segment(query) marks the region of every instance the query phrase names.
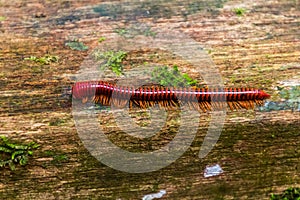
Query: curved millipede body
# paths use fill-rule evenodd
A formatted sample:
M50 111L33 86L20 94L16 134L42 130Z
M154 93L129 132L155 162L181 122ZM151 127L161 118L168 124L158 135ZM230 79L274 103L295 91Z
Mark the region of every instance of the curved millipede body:
M96 103L99 103L106 106L113 105L117 107L125 107L128 102L131 108L134 105L143 108L147 108L157 104L161 107L170 108L178 107L182 104L186 103L191 107L206 112L207 110L218 109L222 108L226 102L231 110L238 109L253 109L255 105L263 105L264 100L270 97L270 95L259 89L245 88L227 88L223 89L215 88L211 89L203 88L169 88L156 85L150 86L143 86L138 88L123 86L118 86L115 84L103 81L88 81L84 82L79 82L75 83L72 89L72 96L74 100L79 99L84 103L90 100Z

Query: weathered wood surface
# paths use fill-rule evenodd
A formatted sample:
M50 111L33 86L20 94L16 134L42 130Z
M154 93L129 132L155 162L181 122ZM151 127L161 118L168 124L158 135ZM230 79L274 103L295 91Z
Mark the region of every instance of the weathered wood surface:
M102 164L89 154L83 145L77 133L71 113L72 109L70 101L62 96L64 89L74 83L72 79L91 50L99 45L98 38L104 35L109 41L117 37L116 28L146 21L157 27L169 27L183 32L201 44L211 57L218 68L226 86L254 86L263 88L272 95L274 100L278 99L276 88L283 81L299 81L300 51L300 5L298 0L268 1L255 1L243 3L239 1L179 1L170 4L163 1L142 2L129 4L117 2L117 7L108 6L101 10L101 5L109 3L90 0L82 1L20 1L14 0L8 1L0 0L0 7L0 62L0 104L0 134L17 141L35 141L41 145L25 167L18 166L16 170L0 169L0 199L141 199L143 195L165 189L168 193L161 199L268 199L271 193L280 192L290 186L300 186L300 145L299 112L284 111L262 112L232 112L228 113L222 134L215 148L202 161L197 157L209 120L209 114L201 115L201 126L191 147L182 157L168 167L154 172L142 174L129 174L112 169ZM152 57L159 63L172 65L177 64L196 78L198 78L185 62L168 56L160 58ZM219 163L225 171L221 176L205 179L203 175L204 166ZM59 62L43 65L23 59L32 56L43 56L47 54L60 56ZM65 41L77 38L89 47L89 51L75 51L65 46ZM237 16L232 10L239 7L246 9L244 16ZM149 59L146 54L132 54L132 59L141 60ZM120 145L137 145L131 140L126 141L126 137L121 137Z

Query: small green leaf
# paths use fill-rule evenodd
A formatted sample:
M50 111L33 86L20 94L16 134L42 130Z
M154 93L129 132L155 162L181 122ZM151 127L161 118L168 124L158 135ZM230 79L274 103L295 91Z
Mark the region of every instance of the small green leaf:
M22 156L22 157L19 162L20 165L26 165L28 161L28 157L26 156Z
M15 166L13 162L9 162L8 164L11 170L14 171L15 170Z
M106 40L106 38L102 36L102 38L101 36L98 40L99 43L101 43Z
M4 136L0 136L0 138L4 141L2 142L7 142L9 140Z
M0 146L0 151L8 153L11 153L12 151L12 150L2 146Z
M12 154L11 159L14 160L17 155L21 155L27 153L25 151L21 150L20 151L16 151Z
M174 65L173 68L174 71L179 71L178 68L178 66L176 65Z
M0 161L0 167L5 167L7 165L12 161L10 160L6 160L4 161Z
M15 149L20 150L26 150L30 147L27 145L21 145L17 144L16 146L15 144Z
M234 11L233 12L238 16L243 16L245 14L246 10L247 9L241 8L236 8L232 10Z

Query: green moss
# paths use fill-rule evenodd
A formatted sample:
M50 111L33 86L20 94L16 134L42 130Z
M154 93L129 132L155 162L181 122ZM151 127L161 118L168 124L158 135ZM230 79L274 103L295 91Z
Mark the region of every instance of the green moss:
M43 152L42 151L43 156L52 158L52 160L51 161L47 163L48 162L43 163L43 167L45 168L49 167L49 164L56 166L60 166L64 163L68 161L70 159L66 154L66 153L60 151L54 150L47 150Z
M101 43L106 40L106 37L103 36L99 38L98 41L100 43Z
M126 58L128 53L121 50L119 51L112 51L100 52L98 51L93 54L96 61L103 59L106 61L99 67L103 70L107 68L111 69L116 75L120 76L123 72L123 62Z
M76 40L73 41L67 42L64 44L69 47L73 50L81 51L85 51L89 49L88 46L84 45L85 44Z
M53 155L53 160L50 162L53 164L57 166L57 165L61 165L63 163L68 161L69 159L67 155L63 154L59 154L54 156Z
M40 57L32 56L25 58L24 59L24 60L28 60L33 61L37 63L48 65L48 64L58 62L59 58L58 56L48 55L47 55Z
M61 125L65 123L65 120L64 119L56 118L55 119L51 119L49 123L49 126L57 126Z
M241 8L234 8L233 11L237 16L243 16L245 14L246 10L247 9Z
M40 146L39 145L33 142L32 142L28 144L22 144L10 142L5 136L1 136L0 147L0 167L2 167L9 166L11 170L15 170L15 164L26 165L28 162L29 157L33 154L32 150L37 148Z
M270 200L300 200L300 188L290 188L286 189L282 194L272 194Z
M151 27L144 27L136 26L132 26L128 28L117 28L113 31L116 33L121 36L129 38L133 38L140 35L143 35L147 37L155 37L157 33L152 30Z
M197 81L193 79L187 74L181 74L178 69L178 66L174 65L172 69L168 69L170 68L166 66L160 67L156 67L151 74L152 77L151 80L152 81L161 85L165 86L184 87L191 86L195 86L197 83Z
M114 32L122 36L126 35L127 33L128 35L128 30L124 28L118 28L114 30Z

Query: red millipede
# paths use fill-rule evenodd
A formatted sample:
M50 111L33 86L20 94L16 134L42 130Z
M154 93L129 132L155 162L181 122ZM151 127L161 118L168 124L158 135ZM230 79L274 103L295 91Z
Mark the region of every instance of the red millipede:
M147 108L157 104L161 107L170 108L175 108L185 103L186 103L192 108L206 112L207 110L218 109L222 108L226 102L231 110L238 109L253 109L255 105L263 105L264 100L270 97L270 95L259 89L247 88L227 88L223 89L217 88L210 89L204 88L176 88L170 87L170 88L157 85L147 86L143 86L136 89L132 87L122 86L118 86L115 84L103 81L86 81L84 82L76 82L72 88L72 96L74 100L81 100L83 104L90 100L90 101L107 106L113 105L120 108L125 107L128 102L130 107L137 106L141 108Z

